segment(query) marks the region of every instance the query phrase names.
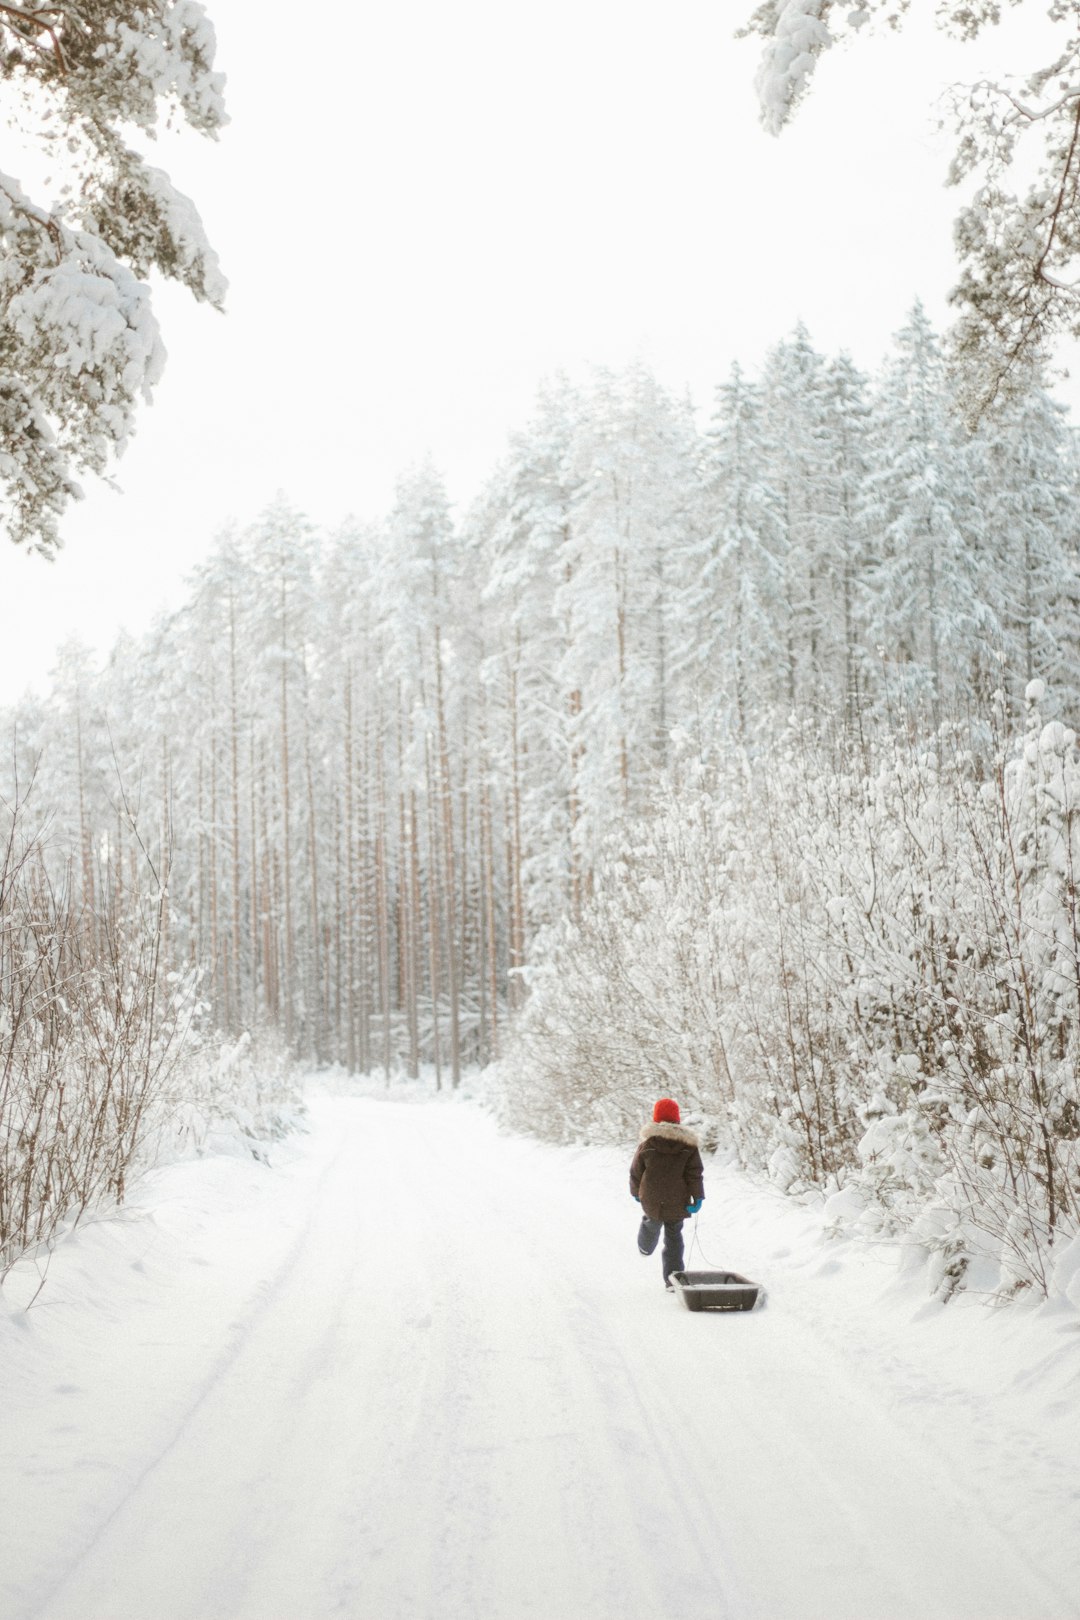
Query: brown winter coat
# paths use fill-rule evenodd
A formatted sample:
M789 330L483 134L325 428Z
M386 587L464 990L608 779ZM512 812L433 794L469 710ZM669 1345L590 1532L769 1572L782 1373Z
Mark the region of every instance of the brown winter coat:
M685 1218L687 1203L703 1197L703 1167L697 1137L683 1125L667 1123L648 1123L642 1130L630 1171L630 1192L639 1199L645 1214L653 1219L668 1222Z

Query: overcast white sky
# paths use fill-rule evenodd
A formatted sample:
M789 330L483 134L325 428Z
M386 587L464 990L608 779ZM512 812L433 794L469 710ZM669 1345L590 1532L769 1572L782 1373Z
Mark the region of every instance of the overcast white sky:
M942 186L947 149L934 134L934 99L958 62L917 18L903 36L831 53L799 118L779 141L760 131L753 89L758 44L731 39L751 0L516 0L343 5L304 34L282 0L210 0L233 123L218 144L167 137L155 157L197 201L232 284L225 318L164 287L158 301L170 364L116 476L125 494L94 486L65 526L66 550L51 566L0 541L0 703L47 676L57 645L71 633L105 650L122 624L136 632L181 592L183 577L227 519L251 520L279 489L321 522L385 511L399 469L430 449L460 506L468 503L548 371L646 357L664 381L704 405L734 358L750 367L801 318L822 350L848 349L862 366L874 367L917 294L942 326L953 272L950 231L957 198ZM991 38L969 64L1025 67Z

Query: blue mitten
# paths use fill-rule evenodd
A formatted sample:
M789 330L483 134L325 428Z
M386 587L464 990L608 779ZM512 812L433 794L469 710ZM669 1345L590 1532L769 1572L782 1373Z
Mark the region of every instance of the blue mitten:
M702 1206L703 1198L698 1198L689 1203L686 1207L687 1215L696 1215Z

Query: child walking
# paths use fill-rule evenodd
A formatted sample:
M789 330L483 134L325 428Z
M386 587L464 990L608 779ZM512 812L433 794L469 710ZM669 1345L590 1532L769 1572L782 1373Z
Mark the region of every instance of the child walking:
M638 1248L643 1255L652 1255L663 1231L662 1269L665 1286L671 1290L670 1274L683 1268L684 1250L682 1229L685 1216L698 1212L704 1199L703 1166L697 1136L681 1124L678 1104L670 1098L661 1098L654 1106L652 1122L643 1126L630 1170L630 1193L641 1204L643 1213L638 1235Z

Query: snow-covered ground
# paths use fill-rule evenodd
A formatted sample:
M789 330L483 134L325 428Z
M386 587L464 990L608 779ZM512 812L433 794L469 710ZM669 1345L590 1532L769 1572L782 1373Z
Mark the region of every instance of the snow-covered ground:
M82 1227L53 1254L42 1288L37 1266L21 1265L0 1293L0 1612L6 1620L637 1620L1075 1620L1080 1611L1080 1315L1071 1306L995 1310L967 1297L941 1308L888 1252L822 1240L819 1216L721 1169L709 1172L696 1264L732 1266L768 1284L767 1306L750 1314L691 1314L661 1287L659 1260L637 1256L624 1153L561 1149L504 1135L470 1103L314 1095L308 1133L277 1149L274 1168L226 1155L163 1168L143 1182L126 1210Z

